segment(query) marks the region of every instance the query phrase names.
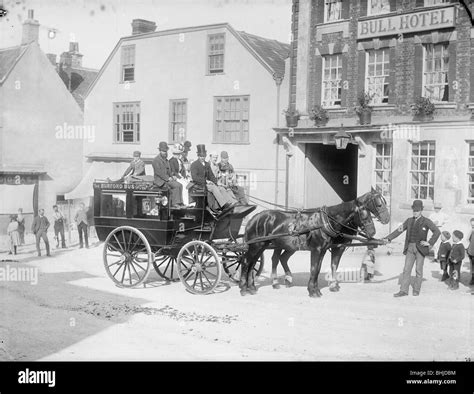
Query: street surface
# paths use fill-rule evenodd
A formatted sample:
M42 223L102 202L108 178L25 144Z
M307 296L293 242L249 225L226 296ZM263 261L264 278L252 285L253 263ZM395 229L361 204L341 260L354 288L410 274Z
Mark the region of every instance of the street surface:
M102 243L96 242L89 249L69 248L65 250L54 250L51 258L37 258L33 244L25 246L18 257L0 253L0 269L11 274L0 282L0 360L9 360L274 360L460 360L473 359L474 327L474 298L469 287L469 265L466 258L462 268L462 283L458 291L449 291L444 283L440 282L439 265L425 259L423 286L419 297L394 298L392 294L399 290L398 281L404 262L400 243L395 244L393 254L387 255L387 247L376 248L377 270L373 283L359 283L355 277L363 256L363 248L345 251L339 270L344 275L339 294L330 292L325 278L330 259L325 258L319 282L324 297L317 299L309 298L306 287L309 276L309 252L300 252L291 257L290 266L294 275L294 287L285 288L281 277L282 289L274 290L270 282L271 251L266 252L265 268L258 282L258 295L241 297L237 286L229 282L224 272L222 285L216 294L201 296L188 293L180 282L167 285L153 271L145 288L123 289L116 287L106 275L102 261ZM37 284L14 280L11 273L19 268L37 269Z

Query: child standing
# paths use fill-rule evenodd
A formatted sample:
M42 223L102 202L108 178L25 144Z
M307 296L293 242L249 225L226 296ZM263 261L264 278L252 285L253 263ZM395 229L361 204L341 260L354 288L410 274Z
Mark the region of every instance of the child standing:
M449 241L451 237L450 233L447 231L443 231L441 234L441 242L438 251L437 259L440 263L440 267L443 272L442 276L441 281L445 281L449 278L448 271L448 261L449 255L451 251L451 245Z
M360 271L360 275L361 280L366 281L370 281L373 279L375 270L375 257L374 246L371 245L367 247L367 250L363 258Z
M17 253L17 248L19 244L20 246L20 235L18 229L19 225L16 219L16 215L11 215L10 218L10 222L7 228L7 233L9 237L10 245L10 250L9 254L13 254L16 255Z
M471 233L469 239L469 243L467 251L470 260L471 266L471 280L469 284L469 285L473 286L474 284L474 218L471 218L470 222L471 226Z
M461 241L464 235L460 230L454 230L453 233L453 244L449 258L450 280L449 289L453 290L457 290L459 287L460 273L462 262L465 256L465 248Z

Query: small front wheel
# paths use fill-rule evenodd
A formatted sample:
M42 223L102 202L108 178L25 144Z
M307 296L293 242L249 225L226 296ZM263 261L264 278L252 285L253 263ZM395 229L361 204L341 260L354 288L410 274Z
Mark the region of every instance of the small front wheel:
M202 241L195 240L188 243L183 246L180 251L177 258L178 266L178 274L181 281L187 290L194 294L209 294L215 289L220 282L222 271L220 258L214 248Z

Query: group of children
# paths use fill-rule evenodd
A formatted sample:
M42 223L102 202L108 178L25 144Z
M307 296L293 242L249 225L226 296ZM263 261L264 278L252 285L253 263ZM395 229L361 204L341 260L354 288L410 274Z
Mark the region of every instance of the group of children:
M454 230L452 236L452 245L450 242L451 234L447 231L443 231L441 234L441 242L438 251L437 259L440 263L440 267L443 272L441 281L446 281L450 290L455 290L459 288L461 266L466 254L466 249L462 242L464 235L460 230ZM467 249L467 253L470 259L471 265L471 277L470 286L474 285L474 218L470 220L472 230L469 239L469 245Z
M471 229L471 233L468 240L469 244L467 250L462 242L464 235L460 230L454 230L452 234L452 244L450 243L451 235L448 231L442 231L441 236L441 241L437 255L437 260L443 273L440 281L447 282L449 290L455 290L459 289L460 276L462 263L466 255L466 250L471 264L471 277L470 286L474 286L474 218L470 219ZM375 255L373 246L369 246L363 258L361 268L361 280L366 281L370 281L373 279L375 270Z

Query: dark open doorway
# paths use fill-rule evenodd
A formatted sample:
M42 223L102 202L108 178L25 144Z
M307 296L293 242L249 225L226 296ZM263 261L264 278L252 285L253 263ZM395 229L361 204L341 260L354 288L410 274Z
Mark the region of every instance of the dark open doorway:
M347 201L355 199L357 195L358 146L353 144L348 144L347 148L339 150L333 145L326 145L319 143L307 144L306 145L306 156L316 169L334 190L343 201Z

